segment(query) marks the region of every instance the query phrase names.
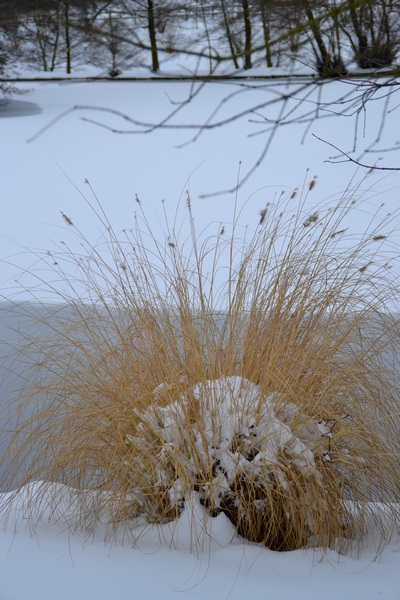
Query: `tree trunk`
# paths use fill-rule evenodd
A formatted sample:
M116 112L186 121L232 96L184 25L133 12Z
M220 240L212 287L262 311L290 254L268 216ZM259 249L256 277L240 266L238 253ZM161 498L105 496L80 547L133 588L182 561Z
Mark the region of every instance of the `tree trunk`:
M301 0L302 5L306 14L308 20L308 24L310 28L318 48L318 53L315 51L317 55L317 70L322 77L340 77L345 76L347 72L340 57L340 48L338 48L338 55L332 57L327 49L323 40L319 24L314 17L309 0Z
M34 14L33 19L36 29L36 38L40 52L42 61L42 66L45 73L48 69L46 51L46 40L44 35L42 35L42 24L40 19L41 15L39 14Z
M55 38L53 48L51 66L50 71L52 71L53 72L55 68L58 49L59 37L59 12L57 8L57 11L55 19Z
M251 34L252 36L251 27L250 12L248 0L242 0L243 14L244 21L245 27L245 38L244 61L244 69L246 70L252 68L251 45Z
M66 70L67 74L71 74L71 56L70 33L69 10L69 1L65 0L64 5L64 23L65 33L66 55Z
M209 74L211 75L213 71L212 52L211 42L209 32L205 10L203 0L201 0L202 21L203 21L206 36L208 48L209 70Z
M355 33L359 42L359 45L362 41L363 33L362 29L361 20L359 22L356 9L356 4L355 6L354 0L350 0L349 5L349 11L350 17L354 30Z
M267 17L266 10L266 0L261 0L260 5L262 20L263 32L264 36L264 40L266 55L266 62L268 67L272 67L271 49L270 44L270 30Z
M150 41L151 48L152 62L152 72L158 72L160 68L158 58L158 54L156 37L153 0L148 0L147 7L148 5L148 25Z
M112 69L112 71L116 71L117 67L117 44L116 39L114 33L114 25L113 20L112 13L113 12L109 11L109 22L110 40L109 47L111 55Z
M226 9L225 0L221 0L221 4L223 12L224 21L226 33L230 49L232 59L234 63L236 69L239 69L239 65L237 60L237 56L234 45L230 27L229 22L229 21Z
M322 62L327 68L330 63L330 56L328 51L323 41L320 29L314 17L310 4L308 0L302 0L302 2L308 21L311 30L319 50L320 56Z

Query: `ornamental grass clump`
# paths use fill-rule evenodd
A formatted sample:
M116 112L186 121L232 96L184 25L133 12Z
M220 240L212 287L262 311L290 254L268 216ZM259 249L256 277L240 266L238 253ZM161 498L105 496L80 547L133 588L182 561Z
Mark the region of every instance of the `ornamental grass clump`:
M371 218L365 231L357 232L357 212L367 205L360 184L349 186L340 201L306 210L315 182L300 194L282 195L275 206L267 205L255 218L254 232L240 238L237 220L217 226L215 234L197 234L191 201L187 199L188 236L166 221L164 240L156 239L138 198L134 227L118 236L97 204L92 207L104 228L104 242L90 246L69 214L68 225L82 243L81 255L69 251L67 245L45 257L64 284L58 298L64 305L53 305L51 319L46 318L49 335L26 346L41 355L32 365L32 376L18 395L18 405L35 402L30 414L19 424L9 450L10 468L4 484L12 488L17 473L22 485L37 480L24 511L33 521L50 508L72 526L91 530L104 521L110 536L122 526L136 536L139 524L174 522L194 501L201 503L206 516L226 515L241 536L275 550L291 550L303 547L360 543L373 525L385 542L398 518L399 476L399 392L396 368L399 328L395 316L398 282L390 261L396 252L394 217ZM60 484L52 489L72 489L70 504L49 490L49 482Z

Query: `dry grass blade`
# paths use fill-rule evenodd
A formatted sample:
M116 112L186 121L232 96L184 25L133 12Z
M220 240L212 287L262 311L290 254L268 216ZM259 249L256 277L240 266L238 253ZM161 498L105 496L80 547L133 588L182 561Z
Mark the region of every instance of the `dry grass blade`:
M351 217L361 190L353 185L336 205L323 205L306 213L303 202L291 195L261 213L252 239L239 240L235 232L222 236L220 224L214 237L197 236L189 202L190 236L183 243L167 223L165 242L155 239L140 203L134 229L118 238L101 211L94 211L105 226L104 244L92 248L72 221L67 224L82 240L85 251L78 257L63 247L54 267L70 291L61 295L64 305L48 324L49 338L32 339L25 352L40 352L27 385L19 393L18 406L35 403L33 411L20 422L8 452L11 464L4 484L9 487L34 481L57 482L52 495L45 486L33 486L27 502L32 521L53 506L74 526L92 528L105 519L111 536L123 522L133 532L141 518L156 524L175 520L194 493L211 517L224 512L243 537L282 551L316 544L328 547L340 539L360 543L371 520L385 541L398 514L399 480L399 399L397 361L399 326L394 315L399 282L386 267L395 224L393 220L371 221L368 229L356 237ZM72 490L69 501L59 502L63 484ZM71 263L81 276L70 276Z

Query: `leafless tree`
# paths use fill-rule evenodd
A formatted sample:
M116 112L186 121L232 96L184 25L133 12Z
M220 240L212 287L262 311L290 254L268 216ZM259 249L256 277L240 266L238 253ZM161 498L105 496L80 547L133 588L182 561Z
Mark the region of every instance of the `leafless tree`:
M180 3L176 0L145 1L125 0L104 0L87 9L86 31L92 36L105 31L100 25L100 13L112 15L108 28L110 35L108 48L112 55L112 68L117 66L118 45L129 45L137 52L145 53L151 60L151 69L155 72L160 69L160 52L174 52L193 56L209 63L209 73L195 71L188 76L192 83L188 97L180 104L173 103L170 110L160 122L143 122L135 116L120 114L111 107L73 107L81 112L84 119L106 128L98 114L107 111L121 117L125 127L114 127L111 131L147 135L158 128L173 128L188 131L189 141L195 141L208 130L221 128L234 121L245 119L254 127L259 127L251 134L263 136L265 143L258 159L244 176L242 183L258 168L270 148L277 129L302 122L306 136L315 119L352 117L354 124L354 153L357 146L357 129L359 121L364 118L370 103L379 101L382 107L382 118L375 144L379 143L390 101L394 110L397 106L393 99L400 89L399 68L394 62L400 38L399 2L384 0L222 0L213 4L203 0L190 5ZM216 77L231 78L228 69L218 75L218 68L233 64L236 71L234 80L230 80L231 91L204 121L187 123L179 119L188 103L197 101L205 91L209 81ZM279 76L266 74L257 84L246 77L251 65L281 66L286 88L278 84ZM238 113L234 111L223 119L217 119L222 103L226 114L237 95L253 89L255 84L258 91L256 98L250 93L247 107ZM324 92L333 80L340 82L336 98L324 100ZM314 67L297 75L291 73L293 64L306 64ZM60 6L67 6L70 17L74 9L72 0L62 0ZM118 19L128 17L128 27L118 30ZM183 26L188 20L193 26L189 35ZM275 118L271 119L271 107L277 108ZM70 28L80 26L71 18ZM175 35L180 23L180 33Z

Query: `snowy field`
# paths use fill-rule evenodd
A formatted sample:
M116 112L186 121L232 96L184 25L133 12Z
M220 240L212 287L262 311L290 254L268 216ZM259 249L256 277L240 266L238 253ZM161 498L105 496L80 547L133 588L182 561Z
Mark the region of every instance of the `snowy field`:
M14 97L9 105L0 108L0 134L2 186L2 204L7 216L0 223L1 258L0 290L7 299L31 283L25 278L16 286L13 280L21 275L21 268L32 266L32 250L45 251L53 248L62 240L74 247L73 235L65 240L67 225L60 215L62 210L93 243L100 237L100 227L81 195L93 201L93 195L85 181L89 181L116 232L132 226L137 193L156 237L165 238L164 209L170 222L181 224L185 213L186 191L190 194L198 232L208 225L210 234L216 232L222 222L229 224L233 217L235 194L204 195L235 188L238 178L242 180L257 162L270 138L261 119L256 111L221 128L203 131L195 143L189 143L197 132L192 130L161 129L147 133L112 133L103 126L125 131L138 129L120 116L86 108L70 110L77 106L113 109L143 122L158 123L188 97L191 84L187 82L115 82L74 82L25 84L28 95ZM277 129L264 160L238 192L237 204L241 210L239 222L243 228L257 226L260 211L269 203L276 204L282 191L290 193L317 176L317 184L310 197L311 205L339 198L353 177L362 178L353 164L342 162L335 165L325 162L338 152L316 138L314 134L346 151L353 148L355 119L345 117L316 120L309 129L307 124L295 124ZM250 91L231 83L212 83L204 89L172 119L171 124L202 123L219 106L213 121L227 118L276 97L277 88L257 85ZM365 202L353 226L357 232L362 231L379 206L381 216L398 208L399 173L378 172L364 183ZM358 120L356 157L375 140L379 132L384 101L369 104L367 121ZM392 147L396 141L396 112L386 114L384 137L377 146L381 148ZM349 91L346 83L332 82L320 91L323 102ZM314 109L315 94L303 102L293 116ZM273 119L279 116L280 104L260 111L264 118ZM397 153L383 153L384 165L396 166ZM369 154L363 159L374 162L379 154ZM227 103L219 104L228 94L235 94ZM100 122L102 127L86 122L83 118ZM285 109L286 114L294 107L289 104Z
M116 231L132 226L136 193L141 199L156 237L165 238L163 206L170 221L181 222L185 211L186 191L190 193L199 232L207 225L218 230L220 224L232 222L234 194L201 197L206 194L235 187L239 166L241 178L252 168L265 147L265 134L248 138L248 134L262 130L262 125L249 123L249 115L219 129L205 131L196 142L178 147L190 141L195 132L163 129L147 134L116 134L81 119L90 118L116 129L132 128L122 117L85 108L70 110L75 106L112 108L141 121L158 122L189 94L189 83L155 82L30 83L28 96L15 97L8 106L0 107L1 205L3 217L0 224L0 293L3 300L49 299L46 291L34 291L38 281L25 271L33 265L41 267L40 256L68 237L68 244L74 249L74 239L60 213L66 214L93 243L101 236L101 228L81 195L92 199L88 179ZM210 598L227 599L277 597L284 599L398 600L400 596L400 545L397 533L377 559L373 533L358 557L342 556L332 549L324 553L318 549L279 554L238 539L223 514L212 521L211 541L205 541L201 555L191 554L192 532L184 511L171 541L171 529L149 529L134 546L122 538L111 544L104 542L101 529L87 541L82 533L70 534L65 523L45 518L33 536L28 522L19 514L10 513L0 532L0 600L51 599L107 600L111 598ZM310 203L315 206L325 199L339 197L354 175L355 165L325 163L336 152L314 137L312 133L347 151L353 144L353 122L345 118L316 121L301 144L307 125L293 125L278 130L264 161L238 192L238 205L243 207L239 220L242 230L257 224L260 212L268 202L277 203L282 190L288 192L317 176L317 185L310 196ZM360 232L378 209L383 215L398 208L399 174L376 173L365 184L365 204L352 226ZM201 123L233 88L231 84L211 84L175 118L175 123ZM221 106L218 118L242 111L269 92L260 88L240 94ZM357 144L368 147L379 131L382 105L371 105L364 136L361 124ZM2 315L2 366L9 364L9 347L15 345L8 326L23 335L30 324L10 322ZM380 147L392 146L397 113L389 113ZM16 385L11 374L2 375L2 416L6 416L8 395ZM194 507L200 533L204 516L200 506ZM21 373L24 366L14 362L12 370ZM38 273L45 280L50 276L46 268ZM382 153L388 165L396 160ZM333 95L335 82L324 93ZM276 118L278 108L272 113L265 116Z
M245 544L235 536L231 525L223 514L212 520L212 541L204 541L203 553L196 556L190 551L194 533L185 511L173 529L175 544L170 545L171 531L166 525L162 530L151 529L139 539L135 548L121 541L112 545L104 543L101 530L94 538L85 541L82 535L68 533L64 524L42 524L33 536L23 520L16 528L11 518L0 537L0 597L4 600L22 600L28 597L36 600L69 600L73 598L85 600L107 600L111 598L175 599L180 598L238 600L244 597L316 600L322 597L328 600L377 600L399 600L400 545L395 537L376 562L374 542L363 549L359 559L343 556L332 550L325 552L313 550L284 553L273 552L255 545ZM196 506L197 530L201 530L203 514L200 506Z

